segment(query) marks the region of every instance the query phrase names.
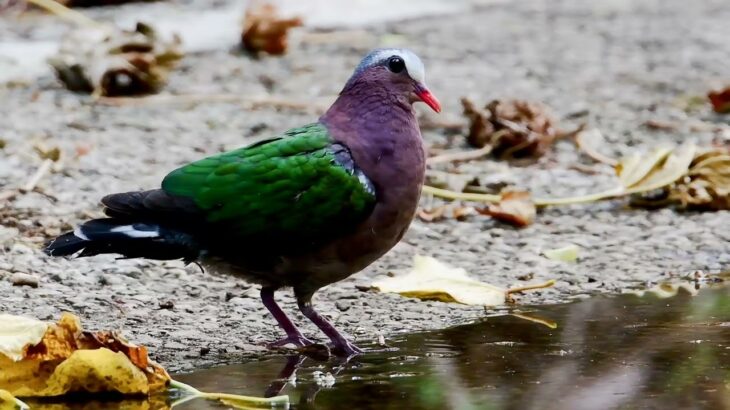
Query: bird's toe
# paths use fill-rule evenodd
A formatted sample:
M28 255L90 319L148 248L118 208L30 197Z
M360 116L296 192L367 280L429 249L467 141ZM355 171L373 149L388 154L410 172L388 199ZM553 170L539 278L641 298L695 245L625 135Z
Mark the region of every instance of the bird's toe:
M287 337L269 344L269 348L283 347L287 346L291 346L300 348L314 344L314 342L303 336L295 336L293 337Z

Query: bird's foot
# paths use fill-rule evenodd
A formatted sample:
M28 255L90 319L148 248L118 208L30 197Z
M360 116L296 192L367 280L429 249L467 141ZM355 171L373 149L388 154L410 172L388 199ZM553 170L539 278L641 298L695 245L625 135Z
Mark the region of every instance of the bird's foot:
M349 358L355 356L364 352L363 350L352 343L348 341L342 342L336 342L330 345L330 348L335 355L342 357Z
M295 336L289 336L277 341L268 344L269 348L283 347L289 345L299 348L307 346L314 344L315 343L302 335Z

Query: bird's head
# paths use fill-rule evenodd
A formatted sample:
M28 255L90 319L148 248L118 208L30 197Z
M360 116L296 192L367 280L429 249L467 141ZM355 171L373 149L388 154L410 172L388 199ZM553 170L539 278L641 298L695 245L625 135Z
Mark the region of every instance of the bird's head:
M418 101L424 102L436 112L441 112L440 102L433 96L426 86L424 65L418 56L410 50L397 48L380 48L370 52L360 63L344 88L343 93L359 84L379 85L404 96L412 103Z

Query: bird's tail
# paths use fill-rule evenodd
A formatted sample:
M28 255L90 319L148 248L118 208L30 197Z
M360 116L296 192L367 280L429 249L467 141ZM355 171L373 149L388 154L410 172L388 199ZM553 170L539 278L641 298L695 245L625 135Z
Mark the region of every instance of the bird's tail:
M51 256L68 256L75 255L79 257L91 256L101 254L119 254L127 258L143 258L163 260L182 259L188 262L194 262L198 257L201 250L191 235L161 226L153 223L137 222L116 218L93 219L80 225L74 231L66 233L48 242L44 249L45 253Z

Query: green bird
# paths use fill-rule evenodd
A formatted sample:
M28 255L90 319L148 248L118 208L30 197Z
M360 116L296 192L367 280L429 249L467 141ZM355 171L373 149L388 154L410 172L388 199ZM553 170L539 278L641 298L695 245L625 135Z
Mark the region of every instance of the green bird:
M424 179L425 163L422 140L412 103L422 101L438 112L441 106L426 87L423 63L415 54L405 49L376 49L364 58L332 106L317 122L287 131L277 137L191 163L167 174L159 189L108 195L101 200L108 218L90 220L48 243L44 251L51 256L89 256L106 253L120 254L126 257L193 262L261 284L261 300L287 335L273 345L303 346L311 343L274 301L274 291L292 286L300 310L331 339L335 353L349 357L361 351L336 330L334 326L311 307L312 294L322 287L348 277L371 264L389 250L402 238L415 213Z

